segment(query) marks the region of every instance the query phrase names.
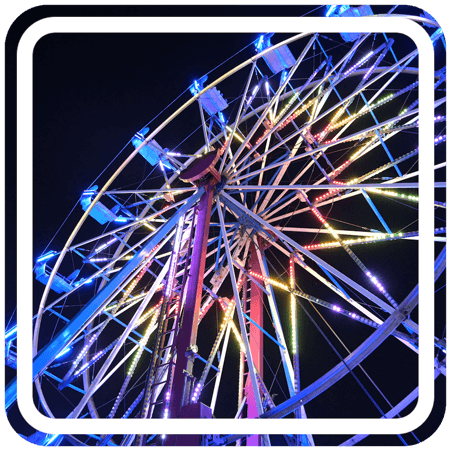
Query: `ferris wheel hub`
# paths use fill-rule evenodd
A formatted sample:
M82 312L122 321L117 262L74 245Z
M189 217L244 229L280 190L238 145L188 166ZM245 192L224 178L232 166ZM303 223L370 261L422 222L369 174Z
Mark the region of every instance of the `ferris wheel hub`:
M203 155L192 163L187 169L180 174L180 178L182 181L189 182L197 186L200 186L211 180L211 178L215 179L217 183L221 181L221 177L215 166L220 157L219 152L213 151Z

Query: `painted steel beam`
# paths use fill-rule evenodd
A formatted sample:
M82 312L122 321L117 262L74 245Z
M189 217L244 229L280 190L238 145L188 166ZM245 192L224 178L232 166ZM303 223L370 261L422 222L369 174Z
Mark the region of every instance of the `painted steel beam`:
M198 209L197 222L191 258L190 275L186 287L183 318L177 339L177 359L174 371L170 405L170 417L174 418L179 417L181 409L184 404L184 400L188 394L189 383L187 381L187 376L192 376L193 361L187 354L188 349L196 344L198 327L198 320L203 289L203 284L209 227L213 197L213 190L211 186L202 187L202 193ZM228 242L226 236L226 230L222 228L223 237L225 242ZM171 438L168 439L168 446Z

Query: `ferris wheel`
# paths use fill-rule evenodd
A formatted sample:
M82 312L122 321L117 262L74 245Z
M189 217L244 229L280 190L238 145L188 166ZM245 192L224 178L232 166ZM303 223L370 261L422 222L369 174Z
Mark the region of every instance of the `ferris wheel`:
M190 85L191 98L156 128L140 128L130 141L128 157L102 186L89 186L79 200L83 215L62 251L49 251L38 258L34 269L36 280L46 286L34 322L34 384L41 408L51 418L211 418L352 417L334 398L339 394L356 407L363 397L372 408L367 417L397 417L417 399L417 384L393 379L388 366L374 376L368 367L388 364L394 347L398 361L407 361L409 376L416 379L419 332L417 320L418 210L418 86L417 49L406 46L400 37L381 34L344 33L332 35L303 33L281 40L271 34L263 34L253 43L254 55L209 84L206 76ZM273 445L270 435L204 435L86 435L88 445ZM435 68L435 151L445 153L445 94L439 94L446 79L446 67ZM436 280L445 268L445 226L436 225ZM145 164L163 175L163 186L156 186L148 179L135 180L136 168ZM78 436L42 435L35 438L45 445L82 444ZM193 132L172 148L166 147L186 119L197 122ZM445 341L436 336L435 377L445 373ZM327 15L371 15L370 7L330 9ZM315 435L284 435L288 445L315 445ZM437 46L443 32L431 18L424 19ZM390 402L382 392L394 382L397 400ZM15 335L13 328L6 336L12 361ZM342 443L351 446L366 437L358 434ZM434 199L437 218L446 205ZM438 177L446 163L434 165ZM383 400L367 392L375 389Z

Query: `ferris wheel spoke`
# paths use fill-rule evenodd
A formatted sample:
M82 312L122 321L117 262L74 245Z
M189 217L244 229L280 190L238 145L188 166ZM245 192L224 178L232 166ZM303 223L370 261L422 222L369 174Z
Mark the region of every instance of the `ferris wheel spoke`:
M296 289L288 286L288 285L264 276L260 276L258 277L271 285L273 285L285 291L289 292L296 297L304 298L310 302L326 308L335 312L340 315L350 318L355 321L370 326L368 327L377 328L384 322L377 318L377 321L369 320L341 307L318 298L304 292L300 289ZM411 344L415 347L418 347L418 340L411 337L400 332L394 331L392 335ZM416 349L416 353L418 353L418 349Z
M278 90L278 97L273 109L269 110L269 120L264 122L265 127L268 132L275 122L278 115L278 108L281 94L286 88L288 84L292 88L290 82L292 71L287 74L284 72L285 76L281 76L280 83ZM267 160L267 153L270 147L271 138L274 135L270 134L267 138L265 144L264 156L262 162L262 168L265 167ZM291 154L295 154L301 142L300 138L292 151L285 145L286 150ZM255 208L259 200L260 191L257 190L253 207L256 213ZM263 181L264 172L259 173L258 185L261 185ZM268 100L270 102L268 83L267 79L265 82L267 92L266 92ZM281 178L283 175L282 171L286 166L282 166L278 171L276 181L282 172ZM275 131L275 135L280 142L282 140L281 136ZM318 70L320 72L320 66ZM259 73L263 76L261 72Z
M279 121L292 104L292 102L298 98L299 93L295 93L292 97L289 103L282 111L275 120L276 125L271 129L267 129L262 137L258 139L257 143L247 155L235 166L237 167L247 160L250 155L255 152L258 147L275 132L281 127L285 126L286 122L289 118L282 122ZM323 79L316 83L310 91L293 110L294 111L301 106L303 107L289 117L294 117L294 114L299 114L299 111L305 111L316 99L311 100L308 104L302 106L305 100L311 95L312 95L316 88L326 82L337 68L344 63L359 45L369 36L367 35L354 44L354 45L351 51L346 54L336 66ZM294 66L291 70L287 78L280 86L277 93L277 100L279 99L282 90L288 83L293 73ZM314 78L317 73L323 66L322 64L311 76L305 84L300 90L300 93L307 84ZM266 107L265 112L260 116L264 119L273 102L269 102ZM318 36L314 35L309 44L308 50ZM232 178L237 174L248 167L248 165L235 172ZM258 156L252 163L259 161L262 156ZM256 131L255 127L260 125L262 119L260 123L257 122L252 131ZM303 53L299 58L305 58ZM250 139L251 135L246 137ZM283 141L280 145L285 143ZM347 74L348 76L351 71Z
M298 131L291 133L288 139L286 139L274 146L269 152L270 152L277 148L288 140L294 137L335 110L350 99L354 97L388 73L393 70L412 57L412 55L418 54L413 52L412 53L385 70L372 79L368 81L362 86L354 91L345 98L335 104L326 111L321 114L313 120L302 126ZM285 126L290 121L310 106L315 98L298 110L287 119L279 124L271 130L271 132L275 131L281 126ZM243 176L236 178L237 175L251 165L259 161L262 157L261 155L246 165L235 171L231 179L236 180L240 180L244 178ZM404 117L414 114L415 113L407 112ZM367 131L378 128L377 126L364 130ZM387 121L388 122L380 125L383 126L393 121ZM328 148L327 146L320 146L321 149ZM252 151L256 150L257 146L254 146ZM305 100L308 98L309 94L303 99ZM265 140L263 139L258 145L259 145ZM292 158L292 160L299 159L297 158ZM355 133L355 136L359 134L361 133ZM338 143L346 141L338 141ZM299 156L304 157L305 154ZM336 70L337 65L335 67Z
M263 201L256 212L261 215L266 209L275 191L272 190L265 193ZM278 185L283 178L291 163L284 163L280 168L274 180L273 184ZM300 135L290 153L290 156L295 156L300 147L300 146L304 139L303 135ZM261 177L259 184L261 184L262 179ZM259 176L262 177L263 171Z
M211 403L210 402L210 407L213 415L214 414L218 393L220 386L225 360L228 349L229 338L231 330L231 326L228 322L226 329L226 333L225 336L218 368L219 370L215 380Z
M273 200L272 204L264 209L261 208L259 214L267 221L271 216L275 214L279 211L283 209L283 205L282 200L284 196L288 193L289 189L285 189ZM290 186L295 184L311 167L314 163L314 161L309 161L305 166L294 178L289 184ZM286 205L290 204L295 200L292 199L290 200L286 200ZM269 210L273 208L280 204L276 209L269 212Z
M244 90L235 120L232 128L230 132L230 137L226 139L225 147L223 153L223 157L220 166L219 173L222 173L225 163L227 156L230 155L231 162L233 160L233 156L230 149L231 143L236 132L237 127L240 122L241 116L243 114L245 101L247 97L248 92L251 81L252 80L256 65L257 61L254 61L251 67L249 75Z
M380 141L374 138L362 147L355 153L345 162L329 175L333 177L333 178L341 172L346 168L353 162L362 157L366 155L380 144ZM378 169L372 171L367 174L365 180L381 172L375 172L378 170L382 171L387 169L391 167L396 167L399 163L404 161L403 157L407 159L418 153L417 149L394 160L389 163L382 166ZM435 145L445 141L445 137L440 136L436 141L435 139ZM394 132L386 136L385 137L385 141L399 132L398 131L394 131ZM325 178L321 178L316 184L320 184L321 182L325 181ZM334 194L333 192L321 197L324 198ZM416 117L409 122L414 122L418 119ZM399 176L398 180L402 180L404 178ZM356 179L363 179L360 177ZM406 177L409 178L410 176Z
M246 158L252 153L274 133L285 126L301 113L307 110L312 105L316 103L319 98L324 97L333 87L335 90L335 86L333 85L311 100L306 104L303 103L314 93L316 88L323 85L331 76L334 71L341 65L353 54L351 50L339 63L323 78L317 82L315 84L308 94L294 107L289 117L281 122L279 121L289 108L294 100L298 98L299 94L303 89L303 87L296 93L292 97L290 101L274 121L275 123L273 127L265 131L262 137L257 140L256 144ZM258 156L255 160L235 172L232 178L242 171L246 169L249 165L259 161L262 156ZM311 76L305 84L304 87L314 78L318 71L325 65L323 63ZM297 130L297 134L304 131L304 129L312 124L317 120L312 120L303 127ZM350 70L346 72L345 77L350 76L352 72L356 69L356 65ZM353 45L355 49L362 43L365 37ZM246 159L242 159L237 165L237 167L243 163ZM284 139L279 145L284 145L286 141ZM320 119L324 115L322 115L315 119ZM270 151L279 147L275 146ZM281 85L283 86L288 83L285 82Z
M264 111L251 130L247 135L242 143L229 163L225 169L225 173L228 174L230 170L232 165L237 159L245 148L248 143L264 120L267 116L270 110L277 101L282 91L287 84L289 80L295 72L309 50L313 44L317 37L316 33L310 40L295 63L290 70L286 80L279 88L277 92L268 103ZM253 148L247 156L246 154L245 158L248 158L249 154L254 152ZM235 165L239 167L239 164Z
M357 309L376 324L381 325L384 321L359 303L352 299L333 278L329 278L335 281L331 282L322 276L309 265L295 252L293 261L303 269L305 270L338 295L351 305ZM292 253L282 246L276 243L272 245L287 256L292 256ZM404 342L415 351L417 351L415 347L410 345L409 341ZM320 264L319 266L323 271L324 269ZM333 310L333 305L329 308Z
M265 171L267 171L284 164L291 163L300 159L306 158L322 151L326 151L330 147L353 140L360 139L363 135L381 127L386 126L398 120L395 117L394 119L390 119L378 125L372 126L357 132L352 135L333 141L328 141L321 145L313 149L296 156L291 157L284 161L273 163L263 169L256 170L247 174L234 178L230 178L229 182L237 182ZM306 125L292 133L281 142L278 143L269 150L270 153L278 148L283 144L299 134L302 130L306 128ZM419 110L414 110L405 114L404 117L415 114ZM256 162L256 160L261 158L261 156L248 164L248 167ZM362 153L362 149L360 153L358 150L358 156ZM239 169L236 174L242 172ZM325 180L325 176L324 178L321 180Z
M358 309L379 324L381 324L380 319L365 309L358 303L351 299L333 277L330 277L334 284L330 283L321 276L296 255L295 262L310 273L316 278ZM337 277L357 291L359 292L379 306L382 310L388 313L391 313L395 311L391 306L375 296L374 296L364 288L345 276L339 275L339 271L329 271L330 267L319 260L314 260L324 272L329 276L331 272ZM285 249L274 242L275 247L287 255L292 255L293 249L286 240L285 242L287 249ZM416 333L418 333L418 325L408 318L403 324ZM410 348L417 353L417 348L411 345L409 341L405 341L404 339L400 339Z
M109 231L90 239L81 242L70 247L68 250L71 251L91 243L100 241L100 239L107 237L111 238L105 243L103 243L92 252L95 254L102 250L106 249L114 243L121 239L124 240L126 235L118 235L122 231L128 231L132 232L136 229L135 227L143 225L147 222L161 215L163 213L159 211L144 217L140 218L134 222L123 226L114 230ZM181 201L170 205L164 209L164 213L172 209L176 209L186 203L189 199L185 199ZM151 235L142 240L143 242L151 236ZM192 190L197 190L197 187ZM153 234L157 231L153 229L154 233Z
M394 311L393 307L386 303L366 289L345 275L340 272L334 267L330 265L309 251L280 231L266 222L255 214L238 203L226 193L222 192L221 196L232 203L233 203L241 209L265 228L271 231L291 248L287 248L292 252L295 249L311 259L319 265L326 268L331 273L335 276L354 288L355 289L386 311L390 313Z
M355 191L342 194L338 197L331 198L319 197L315 199L314 204L317 208L318 207L348 199L362 193L361 189ZM390 184L390 189L398 187L402 187L400 182L404 180L418 175L418 171L407 175L379 183L375 186L366 185L365 188L370 189L377 189L383 187L387 188ZM272 218L269 218L274 214L270 213L263 218L269 223L275 222L287 218L310 211L310 206L304 208L298 209L290 213ZM417 188L419 184L409 184L405 187L412 188ZM340 190L344 189L338 185L331 187L330 185L330 189L336 189ZM273 213L278 212L282 208L277 208ZM400 183L400 185L397 186L393 183ZM320 187L317 185L313 185L317 188ZM308 188L304 191L307 192Z

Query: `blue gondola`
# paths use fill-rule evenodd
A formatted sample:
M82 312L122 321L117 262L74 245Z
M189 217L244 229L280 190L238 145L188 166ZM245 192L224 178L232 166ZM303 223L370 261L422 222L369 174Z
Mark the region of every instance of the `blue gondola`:
M263 56L263 58L273 74L276 74L282 71L282 70L290 68L296 61L290 50L287 45L284 45L270 52ZM266 33L268 34L261 35L255 44L255 46L257 53L260 53L268 48L272 46L270 39L274 33Z
M200 102L203 107L211 116L219 112L224 110L228 105L221 92L217 88L213 87L199 97ZM198 80L196 80L190 87L191 95L195 95L199 92L204 89L204 84L208 78L206 75Z
M79 274L80 270L76 270L71 274L67 278L57 273L54 278L51 288L53 290L59 294L70 291L74 288L73 283ZM52 269L46 265L50 258L45 256L50 255L55 257L56 253L54 252L50 252L45 255L38 258L34 270L36 275L36 279L45 285L47 285L49 280Z
M373 16L373 11L369 5L364 5L357 7L350 7L350 5L340 5L342 6L332 9L334 10L329 9L326 15L328 16L343 17L354 17ZM361 33L340 33L342 38L347 42L353 42L361 37Z
M164 167L174 171L177 171L170 162L164 155L164 153L168 153L171 150L167 149L163 149L155 140L150 140L139 152L153 167L161 162ZM149 128L145 127L140 131L135 134L132 139L132 143L135 148L138 148L145 139L145 135L149 132Z
M94 207L91 211L89 215L102 225L108 222L114 221L118 217L104 205L100 202L97 202ZM84 191L81 197L80 202L83 210L86 211L92 202L93 198L97 195L97 186L94 186L90 189Z
M68 279L57 273L54 278L51 289L60 294L64 292L68 292L74 288ZM46 262L41 262L36 264L35 269L36 279L42 283L47 285L51 272L50 268L46 266Z

